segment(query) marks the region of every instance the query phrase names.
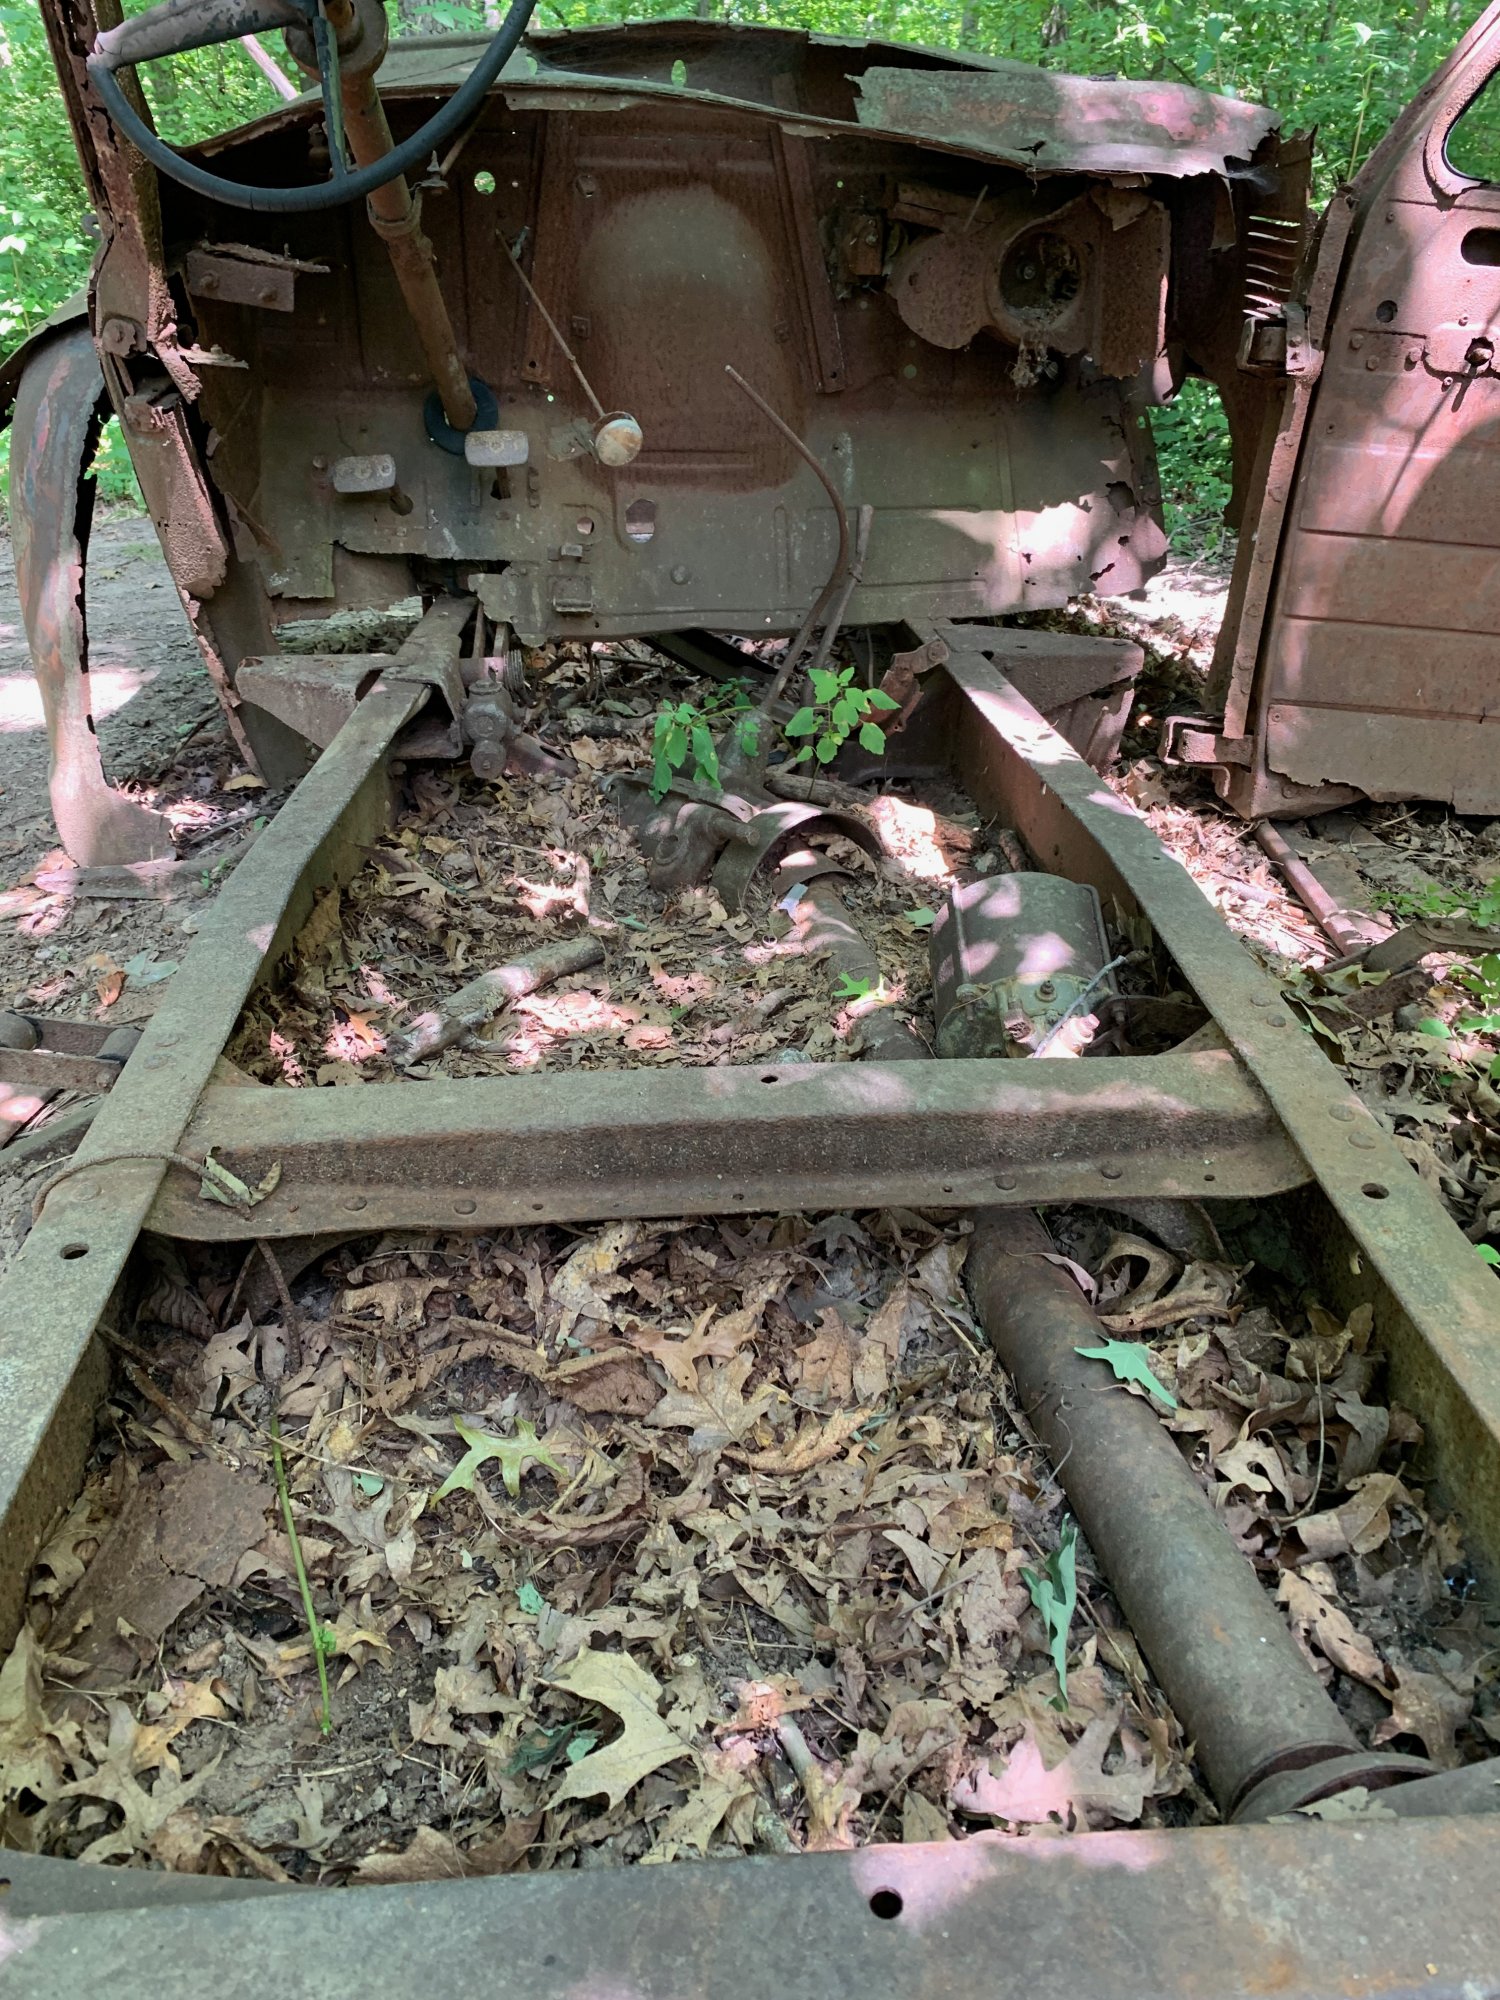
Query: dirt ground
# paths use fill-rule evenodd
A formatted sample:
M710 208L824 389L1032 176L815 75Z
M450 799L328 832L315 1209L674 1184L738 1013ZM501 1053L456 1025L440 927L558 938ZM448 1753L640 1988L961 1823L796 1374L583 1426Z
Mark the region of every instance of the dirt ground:
M1179 1725L1123 1623L966 1303L966 1220L894 1210L361 1239L287 1272L264 1254L149 1252L113 1337L120 1369L82 1495L53 1530L33 1577L29 1627L0 1674L0 1840L92 1860L339 1884L1104 1826L1202 1824L1215 1816ZM352 884L317 907L294 966L245 1012L231 1054L260 1081L301 1088L524 1068L850 1059L871 1027L866 981L831 990L793 898L760 892L732 913L705 892L664 906L596 780L643 757L661 671L628 647L602 661L560 651L528 662L544 736L579 759L581 776L482 786L462 771L413 772L404 814ZM1431 1505L1413 1466L1421 1426L1385 1394L1366 1314L1341 1323L1289 1273L1261 1267L1251 1229L1170 1245L1143 1220L1092 1208L1048 1218L1119 1347L1110 1367L1158 1409L1360 1739L1459 1764L1500 1742L1496 1633L1473 1598L1460 1525ZM1144 639L1151 655L1118 784L1190 869L1482 1248L1497 1176L1483 960L1424 943L1400 987L1349 973L1245 830L1152 754L1160 713L1195 698L1222 609L1223 575L1178 570L1139 603L1071 614ZM214 871L169 905L71 901L32 880L48 848L43 744L13 623L0 673L0 785L10 809L0 971L10 1003L122 1021L149 1014L199 921ZM89 599L110 773L171 809L213 855L261 803L236 763L143 523L106 524ZM849 852L842 892L873 948L880 1002L925 1018L925 922L948 884L1006 865L1004 841L953 799L894 799L883 867ZM1365 808L1299 833L1380 932L1412 920L1485 922L1492 830L1430 809ZM600 960L510 1008L494 1028L412 1061L410 1037L476 969L580 932L598 937Z

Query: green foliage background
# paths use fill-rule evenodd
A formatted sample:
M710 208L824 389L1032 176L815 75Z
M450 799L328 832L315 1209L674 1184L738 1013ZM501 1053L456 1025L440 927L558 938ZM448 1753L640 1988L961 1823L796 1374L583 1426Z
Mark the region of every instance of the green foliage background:
M1296 127L1317 126L1318 195L1323 198L1364 159L1387 125L1480 11L1480 0L1237 0L1220 7L1173 0L863 0L695 0L698 15L914 42L1028 61L1075 73L1178 80L1266 101ZM84 281L92 249L84 195L35 0L0 0L0 349L8 350ZM146 88L164 134L180 142L271 109L274 94L242 50L232 45L146 69ZM1188 393L1156 418L1166 490L1178 533L1209 542L1227 490L1224 424L1212 393L1190 384ZM681 16L692 0L539 0L539 25L576 26L598 21ZM397 32L482 26L496 10L476 0L397 0ZM106 494L129 493L130 471L118 441L107 438L100 469Z

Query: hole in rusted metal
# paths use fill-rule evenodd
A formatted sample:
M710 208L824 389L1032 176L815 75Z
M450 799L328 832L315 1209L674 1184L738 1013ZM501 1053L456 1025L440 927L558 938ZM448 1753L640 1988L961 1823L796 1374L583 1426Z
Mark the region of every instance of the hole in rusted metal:
M64 1244L60 1250L59 1254L62 1259L72 1261L85 1257L89 1252L89 1246L84 1243L75 1243Z
M765 1084L774 1084L782 1080L779 1074L774 1071L769 1071L761 1075L760 1081Z
M626 536L634 542L643 543L651 541L656 529L656 502L644 499L638 499L629 503L626 509L624 520Z
M473 182L474 191L482 195L491 195L495 192L496 184L495 176L487 170L481 170L474 175Z
M1381 300L1376 309L1375 315L1377 322L1383 325L1391 323L1396 318L1398 309L1397 302L1391 299Z
M874 1892L869 1899L869 1908L876 1917L885 1920L891 1920L901 1915L904 1905L903 1898L898 1891L891 1889L881 1889Z
M1472 265L1490 267L1500 265L1500 229L1490 228L1477 228L1466 232L1461 243L1461 255L1464 261Z
M1374 1181L1363 1184L1361 1191L1367 1198L1374 1200L1381 1200L1388 1197L1389 1189L1383 1184Z

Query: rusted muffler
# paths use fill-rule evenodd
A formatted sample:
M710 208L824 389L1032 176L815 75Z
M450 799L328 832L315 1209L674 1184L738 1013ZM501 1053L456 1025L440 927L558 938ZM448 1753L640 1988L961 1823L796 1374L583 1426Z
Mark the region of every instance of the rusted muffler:
M1334 1790L1360 1785L1372 1789L1431 1774L1434 1767L1418 1757L1364 1752L1218 1516L1173 1439L1146 1403L1110 1383L1077 1350L1100 1345L1108 1336L1072 1277L1055 1262L1048 1232L1031 1211L979 1210L965 1273L974 1306L995 1354L1014 1381L1019 1407L1052 1456L1057 1475L1110 1588L1194 1748L1213 1796L1226 1817L1237 1817L1266 1779L1281 1777L1275 1810L1287 1811ZM1316 1768L1338 1759L1337 1784L1319 1783Z

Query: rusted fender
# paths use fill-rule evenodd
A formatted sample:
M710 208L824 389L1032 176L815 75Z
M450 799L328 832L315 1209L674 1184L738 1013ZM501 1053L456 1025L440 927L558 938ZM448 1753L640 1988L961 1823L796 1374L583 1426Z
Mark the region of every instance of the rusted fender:
M126 865L170 856L174 849L166 818L111 789L105 778L91 716L84 595L86 549L94 486L87 476L105 392L100 365L86 326L60 333L34 350L25 363L15 397L9 497L18 595L47 725L51 763L49 784L53 814L60 840L71 858L84 867Z
M44 320L35 326L25 339L0 361L0 429L8 425L11 419L21 378L30 360L60 332L88 326L87 291L79 290L61 304Z

